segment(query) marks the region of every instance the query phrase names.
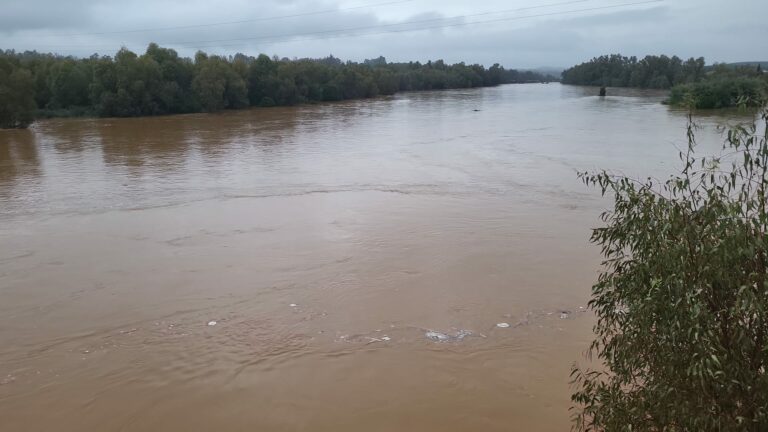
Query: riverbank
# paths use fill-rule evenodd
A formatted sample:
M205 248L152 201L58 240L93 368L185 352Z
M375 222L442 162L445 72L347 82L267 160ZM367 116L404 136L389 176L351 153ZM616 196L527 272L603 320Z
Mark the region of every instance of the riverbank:
M474 88L451 88L436 90L410 90L400 91L392 95L379 95L368 98L333 101L308 101L294 105L284 106L277 105L263 106L252 106L236 109L238 110L225 110L220 112L254 109L268 109L323 105L330 105L342 103L354 100L364 101L365 100L377 100L406 95L430 92L452 91L459 90L470 90ZM100 116L90 108L75 108L68 110L50 110L46 109L37 111L35 117L35 121L55 119L110 119L127 118L125 117L104 117ZM162 114L147 116L127 117L135 119L146 119L156 117L164 117L184 115L203 114L207 114L204 112L190 112L188 113L176 113ZM517 85L550 84L559 84L559 81L547 81L545 82L535 82L513 83ZM499 84L502 85L513 85L513 84ZM489 87L480 87L483 88L491 88Z
M670 95L665 103L675 106L691 109L718 109L743 106L752 107L760 107L768 101L768 74L764 73L759 62L748 65L734 65L718 64L707 66L703 57L683 60L676 56L650 55L641 59L614 54L596 57L588 61L565 70L562 76L563 84L620 87L645 88L670 90Z
M82 58L62 57L45 53L0 51L0 93L7 95L0 102L0 128L22 128L28 126L38 113L53 116L92 114L101 117L138 117L179 113L212 112L249 107L293 106L304 103L364 99L406 91L490 87L506 83L549 82L556 78L531 71L509 70L497 64L487 68L483 65L447 64L441 60L425 62L391 63L382 57L362 62L344 62L332 56L320 59L293 59L239 54L228 57L209 55L199 51L193 59L179 56L175 50L161 47L152 42L141 56L124 48L112 56Z

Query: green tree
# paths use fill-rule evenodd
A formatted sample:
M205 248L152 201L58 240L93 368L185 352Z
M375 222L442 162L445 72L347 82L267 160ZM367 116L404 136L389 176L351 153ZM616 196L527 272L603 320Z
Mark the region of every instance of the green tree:
M34 97L34 81L32 75L28 70L17 67L6 59L0 58L0 128L26 128L34 119L34 115L36 107Z
M180 57L176 51L150 43L142 56L123 48L112 57L94 55L88 58L63 57L33 52L0 51L0 56L15 68L30 70L34 86L28 90L33 96L40 115L83 115L94 113L100 116L143 116L242 108L249 106L293 105L302 103L374 97L380 94L390 95L400 91L489 86L507 83L549 81L553 79L530 71L520 72L495 65L488 69L481 65L447 64L441 60L424 64L418 62L402 63L389 63L382 57L360 63L344 62L332 56L326 58L293 60L263 55L254 58L239 53L231 57L213 56L198 51L194 59Z
M52 98L48 104L50 108L66 108L74 106L84 106L88 104L89 100L88 96L91 77L91 70L87 63L68 58L53 64L48 73L48 87Z
M225 59L217 56L209 57L202 53L197 53L195 63L196 75L192 82L192 87L204 111L213 112L228 108L240 108L248 106L248 92L245 80L232 67Z
M159 109L162 113L183 113L197 110L192 93L192 83L194 76L194 66L191 60L179 57L175 50L160 47L152 42L148 47L144 57L150 59L160 67L160 82L157 86L157 91L154 98L158 105Z
M381 94L386 95L392 95L396 93L399 89L399 81L398 77L395 73L390 70L384 69L377 69L374 73L374 77L376 86L379 90Z
M275 94L273 90L277 87L277 64L266 55L262 54L249 64L248 74L249 98L251 105L260 105L265 98L269 98L274 105Z
M196 74L193 80L192 87L199 102L204 111L212 112L219 111L225 108L226 104L224 98L224 94L226 86L226 79L220 72L217 67L216 63L209 60L198 55L196 62Z
M681 174L661 183L652 179L638 181L606 172L580 174L586 184L596 186L614 199L614 209L601 215L606 226L593 230L592 241L600 246L605 260L589 306L597 314L596 337L589 351L605 366L595 370L573 367L576 430L617 431L768 431L768 234L768 110L752 125L735 127L728 132L724 152L719 158L694 158L694 124L688 128L689 149L679 154L684 166Z
M761 107L768 98L768 82L757 78L735 76L737 77L714 77L701 82L676 86L672 88L668 102L673 105L685 105L700 109L715 109L745 105L755 107Z
M32 73L35 84L34 90L36 105L39 107L45 107L49 105L51 100L51 93L48 84L50 71L54 64L59 60L51 54L40 54L33 52L31 53L26 53L20 57L21 65Z
M619 54L613 54L596 57L589 61L572 67L564 71L562 75L562 83L581 85L608 85L616 87L627 87L667 89L673 85L686 83L697 82L704 79L704 58L690 59L684 62L677 56L668 57L664 55L656 56L647 56L640 60L635 57L626 57Z
M103 59L95 62L93 80L90 87L91 101L97 105L99 114L103 116L135 116L163 114L167 112L161 101L163 87L161 66L150 56L146 55L140 57L125 48L119 51L115 57L114 63L110 64L109 59Z
M95 107L97 113L101 115L114 115L116 110L113 105L117 88L117 73L116 66L110 57L94 60L93 71L93 78L89 88L89 94L91 105Z

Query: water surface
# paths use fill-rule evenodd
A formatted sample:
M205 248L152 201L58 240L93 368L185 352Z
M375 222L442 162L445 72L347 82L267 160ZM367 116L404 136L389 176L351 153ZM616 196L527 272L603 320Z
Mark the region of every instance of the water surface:
M187 430L352 431L435 430L448 431L567 430L569 415L569 369L589 345L592 319L583 309L599 267L598 251L588 243L589 233L607 202L577 181L577 170L607 168L633 175L664 176L678 166L677 149L684 145L686 114L661 105L664 94L626 90L598 99L596 89L549 84L404 94L390 98L319 105L139 119L69 119L40 121L27 131L0 131L0 430L121 431ZM701 118L700 147L710 153L721 145L714 126L739 117L715 115ZM446 343L425 338L427 331L472 335Z

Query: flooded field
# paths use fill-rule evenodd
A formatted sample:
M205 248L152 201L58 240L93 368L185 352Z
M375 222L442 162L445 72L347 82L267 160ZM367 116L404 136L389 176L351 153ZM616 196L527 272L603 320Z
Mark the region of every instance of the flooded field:
M0 431L158 430L369 431L561 431L569 428L569 373L590 342L592 318L584 309L599 268L599 251L587 242L608 202L576 179L576 170L607 168L633 175L667 175L678 166L677 151L684 146L686 115L660 104L664 94L626 90L598 99L596 89L549 84L401 94L396 97L332 104L139 119L68 119L40 121L28 130L0 132ZM711 154L721 145L714 126L737 118L720 115L701 118L700 147Z

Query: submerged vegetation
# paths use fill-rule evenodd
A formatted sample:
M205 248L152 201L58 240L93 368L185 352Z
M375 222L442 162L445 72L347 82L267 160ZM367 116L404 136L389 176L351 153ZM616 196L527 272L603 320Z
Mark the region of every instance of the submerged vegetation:
M529 71L508 70L496 64L487 69L483 65L447 64L440 60L432 62L389 63L382 57L361 63L343 62L336 58L288 60L262 55L255 57L239 54L229 57L216 56L198 52L193 59L181 57L173 50L150 44L144 54L138 55L124 48L113 57L96 55L83 59L31 52L0 51L0 127L26 127L36 116L96 115L124 117L199 112L210 112L254 106L292 105L310 102L366 98L406 91L493 86L501 84L550 81L556 78Z
M563 71L562 82L566 84L663 89L671 89L669 104L704 109L724 108L740 105L761 106L768 97L768 75L763 72L761 64L753 65L732 65L718 64L711 66L706 66L704 58L683 60L675 56L647 56L642 59L615 54L598 57Z
M681 152L682 174L661 182L650 178L640 181L604 172L581 174L582 180L614 198L614 209L601 215L607 226L593 230L592 241L601 246L605 268L594 286L590 307L598 317L590 353L606 366L598 370L573 369L576 429L581 430L630 431L768 431L768 215L768 110L756 124L729 129L722 157L694 158L694 125L690 122L688 152Z

